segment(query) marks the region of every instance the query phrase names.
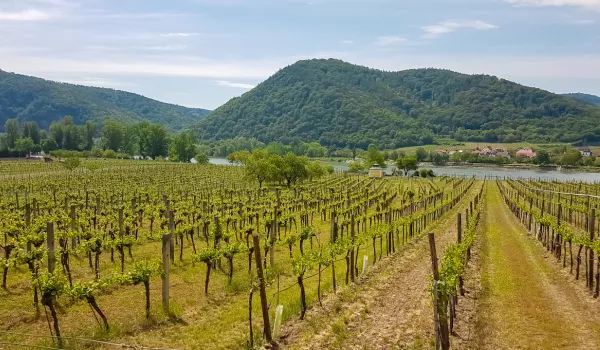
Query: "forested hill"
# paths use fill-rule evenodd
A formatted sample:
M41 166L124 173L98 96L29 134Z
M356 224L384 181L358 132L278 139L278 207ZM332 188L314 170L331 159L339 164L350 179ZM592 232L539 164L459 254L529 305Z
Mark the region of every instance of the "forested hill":
M135 94L112 89L82 86L55 82L28 76L5 72L0 70L0 132L3 128L6 119L17 118L22 122L27 121L35 121L43 128L48 128L52 121L57 121L68 115L72 116L75 123L82 124L89 120L100 122L107 119L114 119L123 122L132 122L147 121L164 125L173 132L186 128L195 123L208 114L209 110L188 108L160 102Z
M597 106L600 106L600 97L594 95L582 93L568 93L570 94L565 94L563 95L582 102Z
M600 109L557 94L521 85L491 76L461 74L447 70L423 69L389 72L353 65L336 59L300 61L281 70L252 90L220 107L195 126L202 139L226 139L238 136L254 137L264 142L277 141L290 144L296 140L317 141L324 145L351 146L365 148L371 143L389 148L430 143L436 137L449 137L459 140L497 142L514 142L518 141L549 142L557 141L574 142L585 138L589 142L600 139Z

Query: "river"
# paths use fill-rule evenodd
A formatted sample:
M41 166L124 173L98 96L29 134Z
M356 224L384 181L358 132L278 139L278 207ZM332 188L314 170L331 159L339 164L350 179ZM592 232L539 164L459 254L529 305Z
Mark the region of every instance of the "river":
M521 178L531 178L548 180L571 181L600 182L600 174L596 173L573 171L564 171L537 169L517 169L505 167L487 167L465 166L425 166L422 168L432 169L437 176L474 176L482 179L485 177L509 177L514 179ZM343 162L332 162L328 161L323 163L333 166L336 171L346 171L348 168L348 164ZM217 165L231 165L226 159L220 158L210 158L210 163ZM385 172L391 173L394 168L388 167Z

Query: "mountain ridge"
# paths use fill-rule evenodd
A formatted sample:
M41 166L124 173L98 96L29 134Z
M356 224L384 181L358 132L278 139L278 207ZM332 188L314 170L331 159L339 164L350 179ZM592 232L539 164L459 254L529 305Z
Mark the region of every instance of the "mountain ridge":
M188 128L211 112L209 110L185 107L156 100L135 93L114 89L80 85L54 81L0 70L0 130L3 130L5 119L16 118L21 122L30 121L35 121L43 128L47 129L52 122L59 121L66 115L72 116L75 123L82 124L89 120L99 122L109 119L114 119L123 122L138 122L145 121L165 125L170 131L178 131Z
M600 96L578 92L579 93L571 93L561 94L563 95L576 100L582 102L596 106L600 106Z
M451 138L461 141L508 142L577 142L585 139L589 141L600 139L600 109L563 96L488 75L471 75L431 68L390 72L356 65L333 59L315 59L301 61L283 68L253 89L219 107L206 118L197 123L194 128L202 139L211 140L226 139L238 136L253 137L265 142L277 141L285 143L316 141L328 146L366 147L370 144L391 148L432 143L434 138Z

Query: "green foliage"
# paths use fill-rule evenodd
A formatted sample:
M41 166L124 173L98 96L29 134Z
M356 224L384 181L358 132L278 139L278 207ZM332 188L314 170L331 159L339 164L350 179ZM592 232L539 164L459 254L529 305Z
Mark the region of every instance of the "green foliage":
M17 119L7 119L4 126L4 129L6 133L7 141L7 145L10 149L14 147L16 142L19 137L19 124Z
M53 273L43 273L39 275L36 282L41 291L44 298L53 298L60 296L65 290L67 285L67 281L66 277L61 274L57 270Z
M226 157L232 153L242 151L251 151L255 149L260 149L265 147L265 144L255 139L243 137L235 137L237 138L214 141L200 141L199 150L210 156L221 157Z
M568 94L562 94L565 96L569 97L578 101L586 103L597 106L600 106L600 97L598 96L582 93L570 93Z
M450 157L448 154L444 153L431 152L429 156L429 160L435 165L444 165L449 161Z
M194 160L195 158L197 164L208 164L209 162L209 158L205 153L201 152L197 152L194 157Z
M75 157L68 157L61 163L65 168L71 171L74 170L80 166L81 162L81 161L79 158Z
M22 137L25 138L31 138L33 142L35 145L39 145L41 140L41 131L37 123L35 122L30 122L32 121L23 123L22 129Z
M309 180L312 180L320 178L324 176L328 173L328 168L320 162L318 161L313 161L315 162L310 162L304 167L306 167L307 177Z
M230 163L235 164L246 164L251 154L250 152L246 150L242 150L242 151L233 152L227 156L227 159Z
M546 165L551 163L550 155L549 154L546 150L542 149L540 149L536 151L536 156L534 160L535 163L539 165Z
M34 141L29 137L25 138L20 138L16 140L15 145L15 149L19 154L20 155L25 155L33 151L35 146Z
M116 152L114 150L110 149L103 152L103 157L109 159L115 159L117 156Z
M374 145L369 145L368 149L365 155L366 161L365 168L369 168L373 166L374 164L378 164L381 168L386 168L385 159L382 152L378 150L376 146Z
M125 276L126 280L125 281L135 285L142 283L148 282L151 276L156 275L162 276L164 272L161 265L161 261L150 261L152 262L147 261L137 261L134 265L133 270L128 272Z
M139 144L138 147L139 154L145 157L148 156L153 158L166 156L168 152L169 146L168 134L167 130L164 126L156 124L151 124L146 122L142 122L136 126L136 132Z
M123 125L120 123L113 120L105 120L102 131L103 136L106 148L107 148L116 152L120 149L121 143L123 139Z
M350 163L349 162L348 169L351 172L358 172L362 171L366 169L366 164L361 161L354 161Z
M196 138L194 134L190 132L183 132L174 136L171 142L169 152L169 159L172 161L177 161L187 163L195 156L196 148L195 144L196 142Z
M582 159L582 156L580 152L576 149L571 149L565 153L561 156L560 161L561 165L570 166L574 166L579 165Z
M431 144L434 137L451 138L460 141L487 142L573 142L585 139L589 142L600 141L600 127L597 122L600 117L600 109L566 97L485 75L467 75L439 69L420 69L395 72L387 72L354 65L337 60L319 60L299 61L280 71L249 92L226 103L197 124L196 128L201 139L212 140L229 139L238 136L254 138L266 143L273 142L292 144L298 141L315 141L326 147L334 146L366 149L370 144L389 149L406 146Z
M193 260L199 262L203 262L209 264L214 264L219 257L220 257L222 253L218 250L211 247L207 247L209 248L205 248L198 253L194 255Z
M47 129L53 121L57 121L67 115L73 116L73 122L82 126L88 120L100 124L107 119L119 120L124 123L132 123L146 121L165 125L172 131L183 130L208 114L208 110L187 108L160 102L135 94L111 89L83 86L54 82L32 77L0 71L0 125L4 125L8 116L15 116L21 121L35 121L42 129ZM88 142L86 149L91 148Z
M416 157L410 156L406 156L408 157L401 157L396 160L396 167L399 169L404 171L404 176L408 175L408 172L412 170L417 170L418 168L418 163Z
M58 145L54 139L52 138L48 138L50 139L45 139L41 141L41 147L44 152L44 153L49 154L50 152L58 149Z
M416 149L415 156L418 162L422 162L426 161L428 157L428 153L427 152L424 148L420 147Z

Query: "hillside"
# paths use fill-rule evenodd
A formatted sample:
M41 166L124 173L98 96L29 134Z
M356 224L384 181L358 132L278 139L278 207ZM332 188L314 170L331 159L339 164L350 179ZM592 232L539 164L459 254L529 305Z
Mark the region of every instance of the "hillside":
M288 143L298 140L319 142L328 146L354 146L364 148L371 143L390 148L431 143L435 137L449 137L463 141L508 142L527 141L534 142L577 141L584 138L588 141L600 139L600 109L565 97L535 88L527 87L495 77L482 75L467 75L440 69L421 69L392 72L380 71L331 59L300 61L281 70L252 90L220 107L196 125L196 129L202 139L225 139L240 136L254 137L264 142L277 141Z
M21 121L35 121L43 128L48 128L52 121L57 121L68 115L72 116L76 124L83 124L87 119L100 122L106 119L114 119L124 122L132 122L147 121L164 125L174 132L188 127L207 115L209 111L201 109L194 109L160 102L132 93L110 89L75 85L50 81L38 78L0 71L0 132L3 128L6 119L17 118Z
M571 93L567 94L563 94L566 96L582 102L597 106L600 106L600 97L594 95L582 93Z

